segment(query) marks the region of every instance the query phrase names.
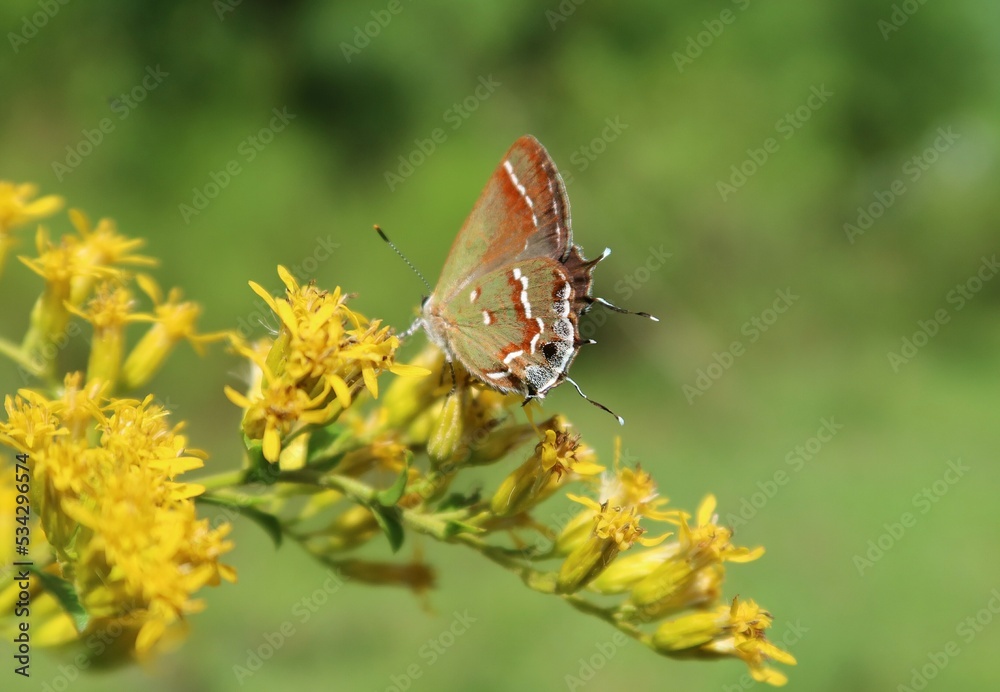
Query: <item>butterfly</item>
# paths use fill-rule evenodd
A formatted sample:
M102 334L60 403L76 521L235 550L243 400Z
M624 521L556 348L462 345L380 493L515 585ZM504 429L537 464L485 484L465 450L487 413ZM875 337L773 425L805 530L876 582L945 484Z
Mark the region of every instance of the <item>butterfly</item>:
M565 184L548 152L533 136L525 135L516 140L495 170L454 241L434 291L423 302L421 314L412 329L423 327L431 341L443 350L449 363L457 360L472 376L499 392L520 394L525 400L540 399L563 381L571 382L579 394L623 422L622 418L600 403L587 398L567 373L581 346L596 342L581 338L578 320L596 302L618 312L629 312L592 295L592 274L596 265L610 254L610 248L590 261L573 242L570 209Z

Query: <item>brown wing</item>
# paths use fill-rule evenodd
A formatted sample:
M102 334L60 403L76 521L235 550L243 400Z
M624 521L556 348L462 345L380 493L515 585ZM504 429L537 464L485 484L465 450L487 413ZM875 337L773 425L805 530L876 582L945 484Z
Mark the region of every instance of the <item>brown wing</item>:
M538 257L506 264L478 277L453 301L443 306L441 315L450 325L449 341L455 355L471 373L486 384L505 392L516 391L525 396L541 396L562 381L578 349L577 312L573 280L562 263L546 257Z
M570 210L564 184L551 158L541 144L533 136L525 135L513 144L493 173L455 240L444 266L434 293L440 301L448 302L471 281L505 264L536 257L548 257L562 262L568 258L572 243Z

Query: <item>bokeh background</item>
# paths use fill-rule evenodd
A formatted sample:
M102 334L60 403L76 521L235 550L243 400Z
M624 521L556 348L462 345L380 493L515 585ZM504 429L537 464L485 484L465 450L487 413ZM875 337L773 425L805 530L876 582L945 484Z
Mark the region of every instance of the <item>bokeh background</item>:
M502 153L522 133L539 136L567 177L577 240L592 257L607 245L615 250L595 275L599 295L661 316L660 324L614 314L593 327L599 342L576 360L574 376L590 394L626 416L623 445L683 508L714 491L741 544L767 546L763 560L730 569L726 593L755 598L775 614L774 638L787 644L800 663L788 671L794 689L897 690L932 676L927 689L985 689L996 682L1000 565L996 543L1000 278L995 277L1000 159L1000 6L983 0L878 2L511 2L125 1L99 3L11 0L0 8L0 178L32 182L148 241L147 252L162 259L156 278L204 304L203 330L232 328L255 308L248 279L277 290L276 263L299 267L300 276L358 293L354 308L402 327L408 325L424 292L418 280L370 231L379 222L433 282L456 232ZM292 609L326 579L322 570L289 545L276 553L254 525L236 526L238 585L212 589L184 647L147 668L80 677L71 689L383 690L414 662L425 671L412 690L557 690L614 633L460 549L423 545L441 573L429 616L409 593L345 586L303 624ZM203 359L182 348L152 385L220 469L239 460L238 413L221 395L238 368L219 348ZM584 690L743 690L745 668L737 662L680 664L633 645L621 647ZM566 387L552 392L545 409L566 412L607 461L619 428ZM3 278L0 331L18 339L40 283L16 262ZM241 688L232 669L286 621L297 631ZM418 652L450 624L457 610L477 620L433 666ZM107 117L114 128L72 167L69 153ZM222 172L234 160L239 169L197 213L185 212ZM37 650L31 688L56 679L58 661ZM0 368L0 388L8 393L21 384L12 366ZM274 109L293 115L283 130L266 136ZM414 155L440 129L433 152ZM814 436L832 420L836 435ZM915 521L894 529L908 511Z

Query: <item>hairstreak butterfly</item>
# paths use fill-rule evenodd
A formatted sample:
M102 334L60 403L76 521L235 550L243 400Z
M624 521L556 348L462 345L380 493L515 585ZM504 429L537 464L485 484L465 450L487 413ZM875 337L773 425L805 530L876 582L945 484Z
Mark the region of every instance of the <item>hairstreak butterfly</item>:
M585 259L579 246L573 243L570 210L564 182L549 154L533 136L524 135L513 144L495 170L454 241L435 289L423 302L421 315L410 331L423 326L431 341L443 350L449 362L459 361L471 375L496 390L538 399L566 379L584 396L567 372L581 346L594 341L580 338L579 319L596 302L618 312L628 312L592 295L592 273L596 265L611 253L609 248L592 260ZM600 403L589 400L597 406L623 420Z

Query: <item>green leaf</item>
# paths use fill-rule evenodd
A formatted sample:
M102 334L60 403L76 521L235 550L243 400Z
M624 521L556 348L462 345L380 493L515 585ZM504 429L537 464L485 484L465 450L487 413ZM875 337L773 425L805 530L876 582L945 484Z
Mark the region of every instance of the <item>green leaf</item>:
M334 423L321 427L314 427L309 437L306 458L308 467L327 470L336 468L353 440L352 432L338 424Z
M265 484L270 485L276 482L279 471L277 464L272 464L264 458L262 447L262 441L249 438L244 434L244 440L247 450L247 456L249 463L249 468L247 472L247 482L259 482Z
M395 481L392 486L375 494L375 498L376 502L384 507L392 507L396 505L403 496L408 478L408 472L410 464L410 459L408 455L402 471Z
M462 533L485 533L484 529L456 520L448 520L445 525L444 538L449 538Z
M387 507L374 503L369 506L378 524L385 534L394 553L397 552L403 543L405 535L401 520L401 510L395 506Z
M55 575L30 567L30 571L38 577L45 590L53 596L72 619L78 632L83 632L89 624L90 617L80 602L79 598L74 586L69 582Z
M203 495L196 498L196 502L224 507L232 510L256 523L267 533L274 543L276 548L281 547L283 536L282 528L279 520L273 515L258 509L242 500L215 495Z
M463 509L481 501L481 492L477 489L468 494L458 493L451 493L443 499L437 507L437 511L441 512L449 510Z

